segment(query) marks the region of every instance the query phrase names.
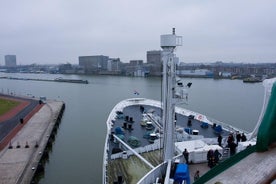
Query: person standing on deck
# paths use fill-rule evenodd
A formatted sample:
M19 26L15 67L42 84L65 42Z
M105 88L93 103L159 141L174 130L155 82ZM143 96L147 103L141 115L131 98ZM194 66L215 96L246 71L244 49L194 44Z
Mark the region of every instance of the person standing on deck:
M230 146L234 141L234 137L232 133L230 133L227 140L227 145L228 143L227 147L231 147Z
M216 149L214 153L214 158L215 164L217 164L219 160L219 158L223 155Z
M241 133L240 135L239 131L237 131L236 138L236 143L239 144L237 143L241 141Z
M235 154L236 152L236 150L237 144L236 144L233 142L229 144L230 152L230 154L231 156Z
M215 164L214 151L211 149L207 152L207 155L208 165L211 169Z
M223 145L221 145L222 141L222 137L220 133L217 140L220 147L221 146Z
M194 181L198 180L200 176L199 173L200 173L198 169L194 175Z
M242 143L243 142L247 141L247 139L244 133L242 133L241 138Z
M185 147L185 150L183 151L183 155L186 161L186 164L190 163L189 162L189 153Z

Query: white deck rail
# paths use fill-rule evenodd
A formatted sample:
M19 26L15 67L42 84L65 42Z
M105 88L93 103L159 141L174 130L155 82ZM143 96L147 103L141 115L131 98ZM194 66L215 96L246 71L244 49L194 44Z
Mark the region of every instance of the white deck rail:
M123 141L118 137L115 135L114 136L115 140L116 139L122 144L130 151L140 159L146 164L153 169L155 167L150 163L138 153L133 149L129 146ZM123 155L122 153L121 155Z
M142 147L137 148L130 150L125 151L127 152L127 156L130 156L134 154L132 151L132 150L139 154L151 151L157 150L162 148L162 146L160 146L160 142L161 141L157 142L153 144L152 144ZM123 153L122 152L120 153L112 154L111 157L111 159L115 159L124 157L123 156Z

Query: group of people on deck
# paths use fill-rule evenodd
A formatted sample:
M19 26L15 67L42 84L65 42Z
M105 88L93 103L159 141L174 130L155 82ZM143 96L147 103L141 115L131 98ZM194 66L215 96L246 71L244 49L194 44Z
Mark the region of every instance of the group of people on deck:
M211 169L213 167L218 163L219 159L222 155L217 149L215 151L211 149L207 152L207 155L208 165Z
M244 133L241 134L241 133L237 131L235 134L235 139L233 133L230 133L227 138L227 143L226 147L230 148L230 155L232 155L236 153L236 148L239 142L243 142L247 141L247 139ZM219 149L214 150L210 149L207 153L207 156L208 166L211 168L218 164L220 157L222 157L222 154L217 150ZM189 164L189 153L186 148L185 148L182 154L185 160L186 164ZM218 145L222 147L222 141L223 137L219 134L218 139L217 137ZM197 170L194 175L194 181L195 181L200 177L199 172L199 170Z
M234 138L234 134L232 133L229 134L227 139L227 143L226 147L230 148L230 155L232 155L236 153L236 148L239 142L243 142L247 141L247 139L244 133L240 134L241 133L237 131L235 135L236 135L236 139ZM222 137L220 134L217 139L218 143L218 145L222 147Z
M239 142L243 142L247 141L247 139L244 133L241 134L241 133L237 131L234 139L234 134L232 133L229 134L227 138L227 143L226 148L227 146L230 150L230 155L234 155L236 152L236 148ZM219 159L222 155L221 154L218 150L209 150L207 154L208 166L211 168L217 164L219 160ZM219 146L223 147L222 144L222 139L223 139L220 133L217 139L218 143Z

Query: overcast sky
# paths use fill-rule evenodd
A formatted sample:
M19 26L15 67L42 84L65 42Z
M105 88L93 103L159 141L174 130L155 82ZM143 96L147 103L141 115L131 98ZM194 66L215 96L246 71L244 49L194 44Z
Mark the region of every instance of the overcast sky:
M183 37L183 46L177 49L177 55L181 61L188 63L195 62L214 62L214 61L255 63L260 62L276 62L276 0L270 0L183 0L65 0L0 0L0 65L4 65L4 55L13 54L17 55L17 64L58 64L65 63L78 64L78 56L105 55L114 58L119 58L124 62L134 59L142 59L146 63L146 50L160 50L160 35L171 33L172 28L176 27L176 34Z

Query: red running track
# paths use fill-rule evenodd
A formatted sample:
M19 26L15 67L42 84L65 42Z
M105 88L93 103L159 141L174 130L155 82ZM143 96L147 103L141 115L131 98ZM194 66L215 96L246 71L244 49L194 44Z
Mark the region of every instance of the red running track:
M21 125L21 123L18 123L8 134L8 135L3 138L0 143L0 151L6 147L11 141L16 134L24 127L24 125L28 123L28 122L34 114L38 112L43 106L45 104L41 103L43 104L37 104L24 118L23 116L24 121ZM11 98L0 96L0 98L9 99L7 100L19 101L20 103L20 104L8 112L1 116L0 117L0 123L1 123L14 117L21 111L25 108L30 104L30 102L26 100L26 101L24 100Z

